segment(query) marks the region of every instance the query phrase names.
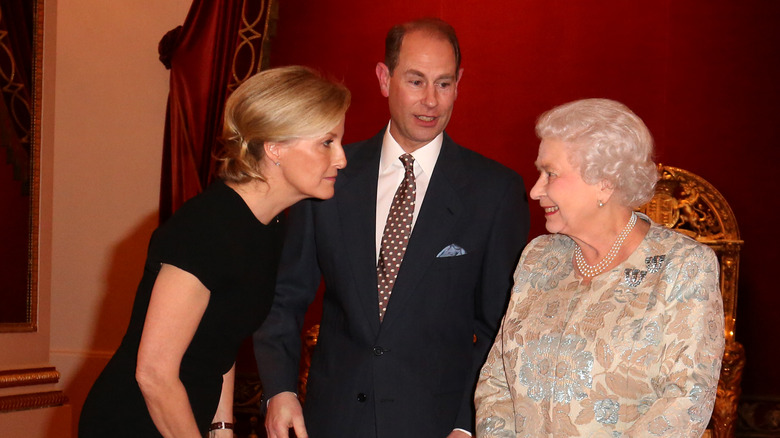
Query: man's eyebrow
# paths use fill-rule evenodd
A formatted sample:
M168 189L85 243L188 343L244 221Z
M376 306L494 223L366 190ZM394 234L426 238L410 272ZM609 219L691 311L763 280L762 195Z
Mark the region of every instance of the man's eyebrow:
M406 75L409 75L422 77L426 76L423 73L417 70L413 69L411 69L404 71L405 76Z
M425 78L425 74L418 70L414 69L411 69L404 71L404 74L413 76ZM446 73L442 75L435 78L434 80L440 80L445 79L454 80L455 76L452 74Z

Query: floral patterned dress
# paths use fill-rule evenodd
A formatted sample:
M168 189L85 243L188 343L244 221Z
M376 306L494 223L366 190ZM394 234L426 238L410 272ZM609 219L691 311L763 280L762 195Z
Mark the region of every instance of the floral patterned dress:
M573 267L574 240L564 235L544 235L531 242L525 250L515 273L511 300L499 333L482 369L475 396L478 437L698 437L703 433L712 411L724 348L723 308L719 287L717 258L711 249L679 233L651 222L650 230L636 251L622 264L592 279L590 284L582 284Z

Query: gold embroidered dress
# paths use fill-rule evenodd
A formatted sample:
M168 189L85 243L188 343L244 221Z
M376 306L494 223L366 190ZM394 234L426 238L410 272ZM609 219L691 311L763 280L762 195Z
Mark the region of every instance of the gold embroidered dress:
M499 333L482 369L475 396L478 437L699 437L707 426L713 407L724 347L723 314L716 256L709 247L652 222L649 231L641 244L627 260L583 285L575 274L572 261L575 244L569 236L555 234L538 237L527 246L515 272L511 299Z

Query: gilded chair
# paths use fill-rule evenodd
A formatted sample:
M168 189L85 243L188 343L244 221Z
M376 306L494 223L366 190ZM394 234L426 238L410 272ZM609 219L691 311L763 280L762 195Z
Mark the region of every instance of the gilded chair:
M706 436L713 436L717 438L734 437L737 419L737 407L741 390L740 384L745 361L744 348L735 339L739 255L742 243L734 214L722 194L703 178L686 170L659 164L658 168L660 176L654 197L639 210L658 223L689 236L711 247L717 255L720 263L720 286L724 304L725 328L725 350L714 410Z

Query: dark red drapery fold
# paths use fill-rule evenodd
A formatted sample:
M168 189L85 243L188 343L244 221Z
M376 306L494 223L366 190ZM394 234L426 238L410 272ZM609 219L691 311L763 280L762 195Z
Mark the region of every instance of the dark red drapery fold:
M185 201L203 190L212 179L215 153L222 127L223 105L228 94L239 83L263 66L271 21L275 18L275 0L194 0L184 24L166 34L159 44L160 59L171 71L163 154L160 201L160 222L164 221Z

